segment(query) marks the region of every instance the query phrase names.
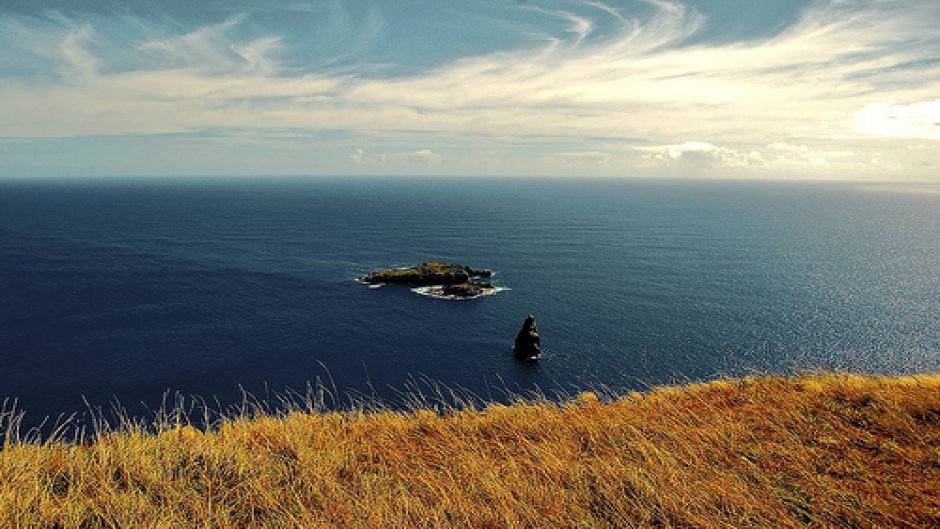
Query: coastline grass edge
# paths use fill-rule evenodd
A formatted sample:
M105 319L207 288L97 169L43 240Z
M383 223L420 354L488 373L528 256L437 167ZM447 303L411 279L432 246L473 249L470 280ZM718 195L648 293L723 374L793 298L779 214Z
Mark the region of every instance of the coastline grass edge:
M204 432L174 417L154 433L130 423L84 444L60 441L24 442L7 432L0 455L0 527L553 527L886 526L931 527L940 523L940 373L894 377L823 373L810 375L749 377L666 387L602 398L588 391L560 404L543 398L466 408L292 413L233 417Z

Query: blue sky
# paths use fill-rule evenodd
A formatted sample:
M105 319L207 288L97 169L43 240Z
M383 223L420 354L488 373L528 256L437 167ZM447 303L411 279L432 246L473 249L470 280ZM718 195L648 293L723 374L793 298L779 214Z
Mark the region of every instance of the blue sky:
M936 0L886 1L761 1L726 0L542 1L201 1L5 0L0 7L0 177L60 175L352 174L529 175L905 180L940 181L940 5Z

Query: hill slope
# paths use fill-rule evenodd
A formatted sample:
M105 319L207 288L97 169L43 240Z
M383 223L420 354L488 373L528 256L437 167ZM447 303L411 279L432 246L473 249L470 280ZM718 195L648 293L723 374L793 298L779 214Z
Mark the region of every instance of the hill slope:
M940 523L940 374L898 378L824 375L794 378L752 378L653 390L602 404L590 393L562 406L526 403L439 415L432 412L303 414L234 420L207 434L185 426L156 435L135 432L108 434L89 446L10 443L0 454L0 527L677 527L795 527L808 525L848 527L937 527Z

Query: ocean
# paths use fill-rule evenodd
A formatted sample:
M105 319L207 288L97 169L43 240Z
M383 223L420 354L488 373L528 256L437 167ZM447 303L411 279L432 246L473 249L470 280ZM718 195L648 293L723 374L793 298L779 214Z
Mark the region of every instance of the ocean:
M940 194L937 186L657 180L444 178L78 178L0 180L0 397L15 399L29 422L119 402L135 415L147 415L168 393L201 397L223 407L241 401L245 390L264 400L284 391L304 392L307 384L320 379L341 394L396 401L407 388L445 386L493 400L537 390L549 395L602 386L616 391L754 373L789 373L819 369L898 374L940 370ZM495 283L507 290L481 299L452 301L424 297L400 287L369 288L353 280L368 271L428 261L445 260L496 271ZM516 332L529 312L536 316L545 355L536 363L516 362L510 349Z

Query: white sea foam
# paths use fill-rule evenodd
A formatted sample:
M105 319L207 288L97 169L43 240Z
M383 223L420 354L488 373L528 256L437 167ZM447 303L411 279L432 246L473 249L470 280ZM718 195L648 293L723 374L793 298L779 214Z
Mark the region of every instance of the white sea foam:
M420 295L431 297L436 299L451 300L455 301L476 299L481 297L488 296L501 292L510 290L510 288L506 287L495 286L485 290L480 294L476 296L461 296L434 294L444 286L442 285L432 285L412 288L411 291Z

